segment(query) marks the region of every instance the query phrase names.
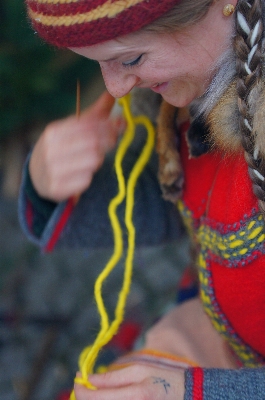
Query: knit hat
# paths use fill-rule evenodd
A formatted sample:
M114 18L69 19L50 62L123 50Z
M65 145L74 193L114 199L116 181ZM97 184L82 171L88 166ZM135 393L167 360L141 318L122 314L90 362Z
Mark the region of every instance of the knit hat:
M58 47L80 47L92 45L124 35L137 30L152 22L174 7L181 0L26 0L29 18L31 19L33 27L44 40Z

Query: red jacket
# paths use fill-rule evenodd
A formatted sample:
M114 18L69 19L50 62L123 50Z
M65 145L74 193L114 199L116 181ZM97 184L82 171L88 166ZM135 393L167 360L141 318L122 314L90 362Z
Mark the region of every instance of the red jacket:
M229 342L231 347L242 364L249 367L264 364L265 357L265 235L263 219L259 213L257 200L253 193L247 165L242 151L236 154L224 155L216 150L212 151L197 158L189 158L186 140L183 136L181 146L181 152L185 181L183 198L179 205L181 211L194 239L198 244L200 250L198 260L201 298L206 312L210 317L214 326Z

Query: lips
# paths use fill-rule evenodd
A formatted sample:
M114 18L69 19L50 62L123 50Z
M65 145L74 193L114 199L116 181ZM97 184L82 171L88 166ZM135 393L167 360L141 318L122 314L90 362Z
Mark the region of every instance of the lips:
M150 88L153 88L158 87L158 86L162 84L163 83L157 83Z
M150 89L157 93L161 93L165 90L168 85L168 82L160 82L162 83L157 83L151 86Z

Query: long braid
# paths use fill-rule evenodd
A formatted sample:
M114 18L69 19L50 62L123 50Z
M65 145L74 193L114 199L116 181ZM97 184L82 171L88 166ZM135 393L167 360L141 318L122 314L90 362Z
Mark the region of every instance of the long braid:
M239 122L242 137L241 139L243 147L245 151L245 157L249 167L249 174L253 183L253 190L259 201L260 210L265 218L265 162L256 143L256 133L253 128L253 116L255 107L252 103L256 97L255 92L260 92L262 85L262 38L263 32L262 9L262 0L239 0L236 12L236 34L234 42L234 46L236 55L237 81L238 105L240 115Z

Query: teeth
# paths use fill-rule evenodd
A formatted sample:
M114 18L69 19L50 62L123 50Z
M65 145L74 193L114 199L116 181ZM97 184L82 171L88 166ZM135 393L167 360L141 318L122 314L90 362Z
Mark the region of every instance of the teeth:
M156 83L156 84L151 87L156 87L160 85L162 83Z

